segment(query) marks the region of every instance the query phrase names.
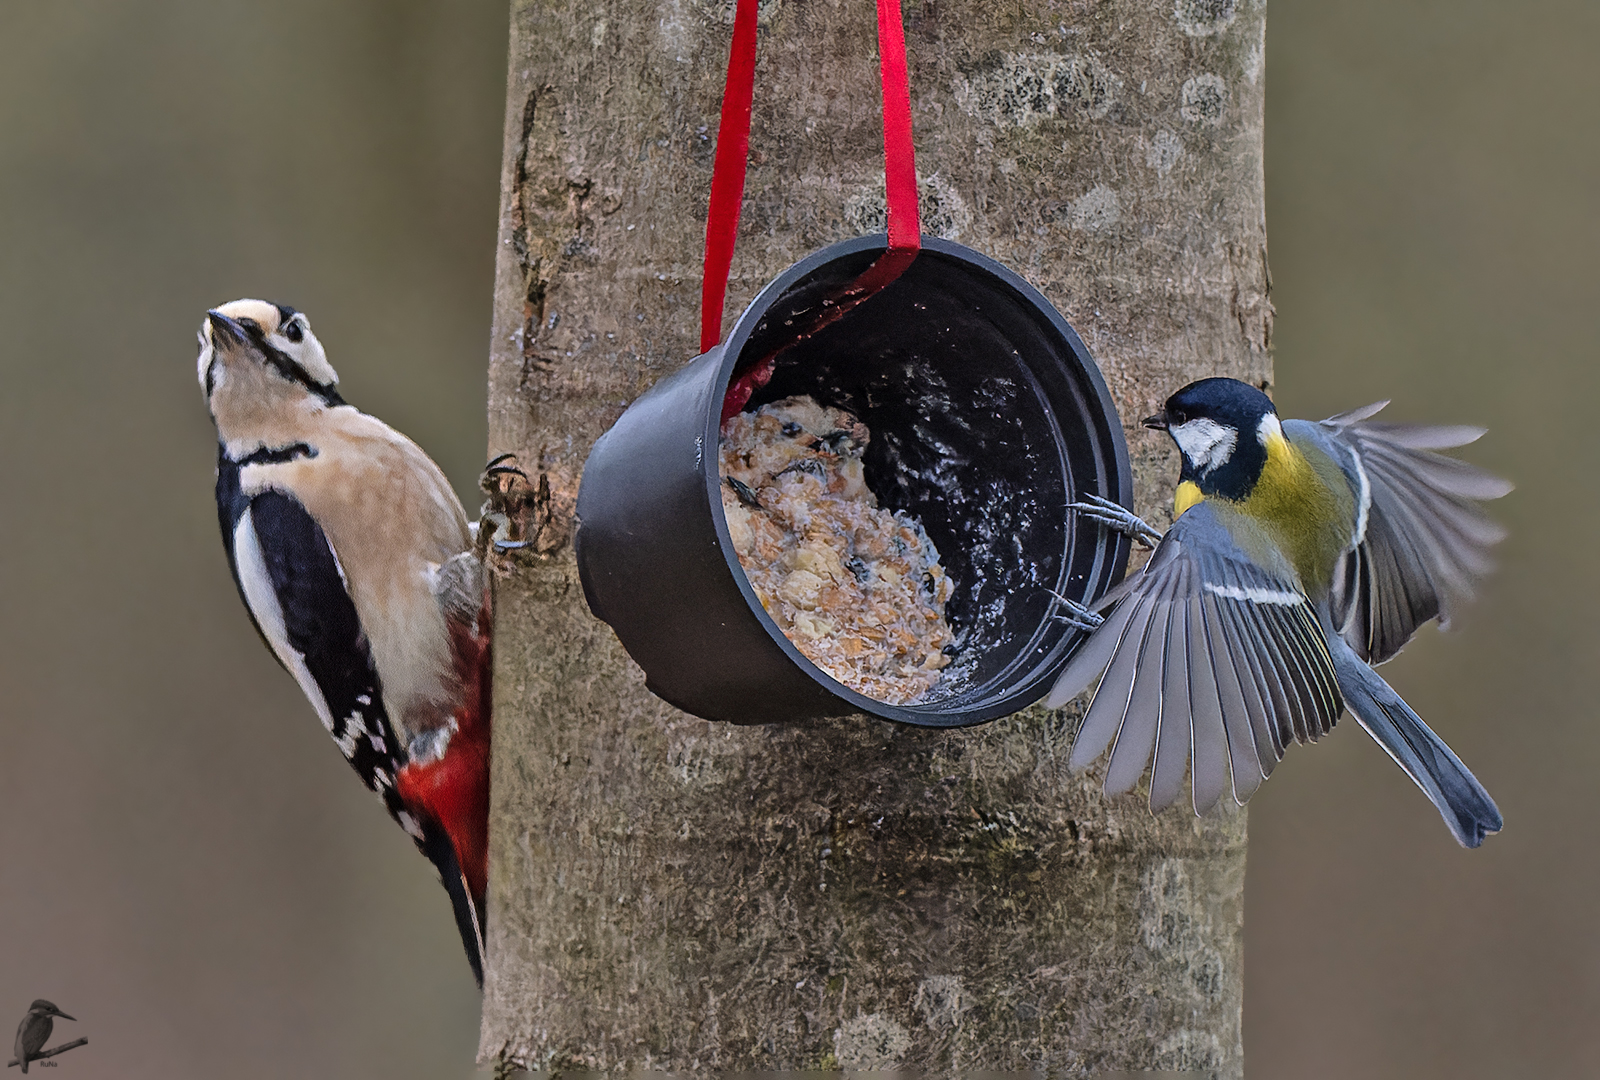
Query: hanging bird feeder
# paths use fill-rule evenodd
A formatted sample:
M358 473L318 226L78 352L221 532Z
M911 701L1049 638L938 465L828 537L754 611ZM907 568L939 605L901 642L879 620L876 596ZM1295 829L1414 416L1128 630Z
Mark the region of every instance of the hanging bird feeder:
M755 54L755 0L739 0L708 217L701 355L639 397L595 446L585 466L578 501L577 561L589 608L612 627L659 697L695 716L744 723L791 721L862 712L923 727L969 726L1014 712L1044 696L1082 637L1054 615L1061 597L1090 605L1123 577L1130 542L1091 524L1080 529L1066 505L1087 493L1130 505L1131 475L1121 426L1101 375L1080 338L1042 295L1008 269L966 246L919 237L904 44L897 0L879 0L889 231L829 246L792 266L762 290L719 344L724 295L743 187ZM871 432L862 463L865 482L880 506L922 526L950 582L943 612L953 635L951 662L933 689L911 703L895 704L854 690L808 659L768 612L739 559L726 515L718 449L727 417L802 395L853 416Z

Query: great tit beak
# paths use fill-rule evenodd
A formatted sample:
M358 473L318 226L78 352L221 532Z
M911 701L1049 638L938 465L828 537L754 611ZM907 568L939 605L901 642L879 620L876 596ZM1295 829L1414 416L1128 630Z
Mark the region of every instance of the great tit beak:
M207 320L211 328L211 337L214 345L220 344L235 345L245 343L246 333L243 326L231 318L215 310L207 311Z
M1154 430L1167 431L1169 428L1169 421L1166 411L1163 409L1162 411L1147 417L1141 421L1142 426L1148 429Z

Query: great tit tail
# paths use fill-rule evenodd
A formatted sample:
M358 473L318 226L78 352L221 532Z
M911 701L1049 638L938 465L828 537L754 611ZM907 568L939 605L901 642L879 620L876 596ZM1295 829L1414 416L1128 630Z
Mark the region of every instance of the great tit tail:
M1340 638L1329 636L1339 687L1349 711L1434 803L1458 842L1469 849L1479 847L1486 835L1500 831L1504 821L1493 800L1473 774L1449 748L1375 671L1362 661Z

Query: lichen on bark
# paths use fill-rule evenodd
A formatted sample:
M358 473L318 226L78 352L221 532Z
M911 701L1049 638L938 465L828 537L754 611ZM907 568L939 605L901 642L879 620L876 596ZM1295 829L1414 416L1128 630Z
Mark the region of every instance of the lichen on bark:
M972 730L932 732L857 717L785 727L738 727L690 718L652 697L609 629L586 611L570 545L574 492L589 446L637 395L695 353L704 219L733 0L516 0L513 20L490 389L491 451L516 453L547 487L539 548L498 580L489 957L481 1053L486 1060L619 1071L919 1067L932 1070L1170 1069L1239 1076L1244 814L1152 816L1136 798L1104 799L1095 776L1064 769L1079 710L1031 710ZM1122 416L1137 421L1184 381L1214 373L1270 382L1270 328L1261 163L1263 4L1258 0L1178 0L1174 3L904 0L924 227L995 256L1038 286L1068 317L1098 359ZM763 2L750 175L730 289L729 316L790 262L882 220L882 150L872 5L838 0ZM1177 468L1165 441L1132 428L1128 435L1141 513L1165 521Z

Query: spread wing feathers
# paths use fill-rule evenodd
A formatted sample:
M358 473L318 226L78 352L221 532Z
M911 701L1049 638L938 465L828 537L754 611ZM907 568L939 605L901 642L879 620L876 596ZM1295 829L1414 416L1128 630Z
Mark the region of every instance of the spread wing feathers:
M1432 427L1358 422L1377 410L1370 407L1313 425L1353 456L1352 484L1360 491L1364 479L1371 497L1363 539L1336 567L1329 603L1336 629L1362 659L1376 665L1394 656L1425 621L1438 616L1443 627L1473 594L1475 581L1492 569L1487 550L1506 536L1503 529L1486 516L1477 502L1502 497L1512 485L1479 469L1433 451L1466 445L1482 436L1484 429L1464 426Z
M231 546L241 595L274 654L296 679L338 747L366 785L381 797L392 816L423 846L421 827L406 811L394 787L395 774L406 762L406 749L396 737L386 713L379 678L338 560L320 527L296 499L274 490L255 495L236 520Z
M1211 809L1231 787L1236 800L1243 804L1270 773L1289 742L1314 740L1332 728L1342 708L1335 672L1311 606L1295 582L1256 565L1235 544L1208 503L1200 503L1177 520L1144 570L1129 581L1126 593L1067 666L1046 702L1053 706L1066 703L1104 672L1068 760L1070 767L1081 770L1112 746L1104 787L1110 796L1134 789L1154 756L1150 790L1151 809L1161 810L1179 798L1186 764L1190 767L1192 802L1198 814Z

